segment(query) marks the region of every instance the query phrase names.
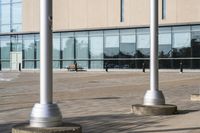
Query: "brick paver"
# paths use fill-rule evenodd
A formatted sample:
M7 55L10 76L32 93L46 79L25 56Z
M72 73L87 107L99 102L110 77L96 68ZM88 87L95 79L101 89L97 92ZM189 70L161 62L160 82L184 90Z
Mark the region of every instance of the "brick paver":
M200 102L190 102L190 95L198 92L198 88L200 88L200 73L189 72L181 74L173 72L160 72L160 86L165 96L167 103L176 104L181 113L181 114L170 116L136 116L130 113L132 104L141 103L145 92L149 87L149 74L145 73L128 71L122 72L111 72L107 73L103 72L58 72L54 73L54 101L59 105L63 115L64 121L69 122L74 122L82 125L84 133L135 133L164 132L168 133L169 132L180 133L200 132L200 124L194 121L199 119ZM17 123L25 122L29 119L29 115L34 103L38 102L39 98L39 73L29 72L16 73L4 72L0 74L0 133L8 133L11 131L11 127ZM194 120L190 120L191 125L186 122L190 118Z

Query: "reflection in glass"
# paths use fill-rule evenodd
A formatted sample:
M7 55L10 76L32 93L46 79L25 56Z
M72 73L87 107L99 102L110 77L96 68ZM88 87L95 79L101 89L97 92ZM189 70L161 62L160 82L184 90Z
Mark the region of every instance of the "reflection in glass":
M133 58L135 54L135 46L136 42L135 35L121 35L120 38L120 57L125 58Z
M138 35L137 36L137 44L136 57L139 58L149 58L150 56L150 35L148 34L140 34Z
M60 60L59 62L60 58L60 48L61 50L60 45L61 47L60 42L60 35L61 34L57 33L53 35L53 68L60 68Z
M36 58L36 68L40 68L40 62L39 64L40 56L40 42L39 35L37 34L35 35L35 39L36 51L35 49L36 54L35 52Z
M105 39L105 49L104 50L105 58L117 58L119 54L119 36L106 36Z
M23 40L24 56L24 68L27 69L34 68L34 47L35 49L34 35L25 35L23 36Z
M16 36L18 35L15 35L11 36L12 50L12 51L17 52L22 52L22 36L20 35Z
M61 33L61 41L62 57L62 67L65 68L72 64L74 64L74 33Z
M10 24L11 20L10 22L10 4L4 4L0 6L2 7L0 9L1 13L0 11L1 16L1 24Z
M140 28L142 29L137 29L137 40L136 53L136 57L139 58L149 58L150 56L150 33L149 28Z
M8 36L2 36L1 38L0 36L1 51L1 62L2 68L10 68L10 45L11 47L10 42L10 37Z
M18 23L21 23L22 19L21 20L22 13L21 8L22 10L22 4L20 3L14 3L16 4L12 4L12 15L13 19L12 17L12 23L16 23L14 24Z
M76 43L76 59L78 60L77 63L79 66L86 68L88 68L88 61L79 61L82 60L88 60L89 56L88 43L88 38L87 33L83 32L84 33L79 32L81 33L77 33L75 40L77 41L75 41Z
M107 59L114 58L118 58L119 56L119 31L117 30L108 30L110 31L105 31L104 38L105 43L104 46L105 44L104 51L104 58ZM104 63L104 67L108 66L106 67L110 68L119 68L119 64L118 60L114 60L110 59L112 60L105 60Z
M103 61L95 61L95 59L103 59L103 33L102 35L96 36L90 36L90 58L92 59L90 63L90 67L96 69L102 69L103 67Z
M192 50L192 57L196 57L196 58L200 57L200 31L197 32L196 30L196 32L192 32L191 48ZM192 68L195 69L199 69L200 67L200 60L198 59L193 59L192 62Z
M187 32L183 33L173 33L173 47L172 56L175 57L191 57L191 51L190 42L191 38L190 37L190 33L186 33Z
M171 33L161 33L163 34L159 34L159 57L162 58L167 58L171 56Z

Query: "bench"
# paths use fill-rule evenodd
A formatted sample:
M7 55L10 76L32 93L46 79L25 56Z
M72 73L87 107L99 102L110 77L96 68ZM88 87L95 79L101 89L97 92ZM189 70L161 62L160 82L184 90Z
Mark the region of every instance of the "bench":
M65 68L69 69L67 70L70 71L82 71L84 69L82 67L75 64L71 64Z

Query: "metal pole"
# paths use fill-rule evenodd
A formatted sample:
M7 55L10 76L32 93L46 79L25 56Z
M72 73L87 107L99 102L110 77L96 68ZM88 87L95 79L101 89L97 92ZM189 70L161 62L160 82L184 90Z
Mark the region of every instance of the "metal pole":
M53 127L58 126L62 124L62 116L60 111L57 105L53 103L53 93L52 86L53 88L52 79L53 79L52 72L52 0L40 0L40 28L40 56L40 104L35 104L31 113L30 124L31 127Z
M151 44L150 53L151 51L150 58L150 88L145 95L144 100L144 104L147 105L158 105L165 104L165 100L163 95L161 91L159 91L159 84L158 65L158 0L151 0L150 3L150 14L151 12L150 19L150 30L151 40Z
M40 26L41 26L40 33L40 39L41 43L40 48L40 86L40 104L52 104L52 0L40 0L41 7Z

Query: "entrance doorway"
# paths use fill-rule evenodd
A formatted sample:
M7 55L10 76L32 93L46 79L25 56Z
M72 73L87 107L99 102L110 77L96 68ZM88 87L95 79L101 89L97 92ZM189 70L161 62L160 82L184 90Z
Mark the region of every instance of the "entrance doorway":
M22 64L22 52L10 52L10 61L11 65L10 63L11 70L19 70L19 66L21 70Z

